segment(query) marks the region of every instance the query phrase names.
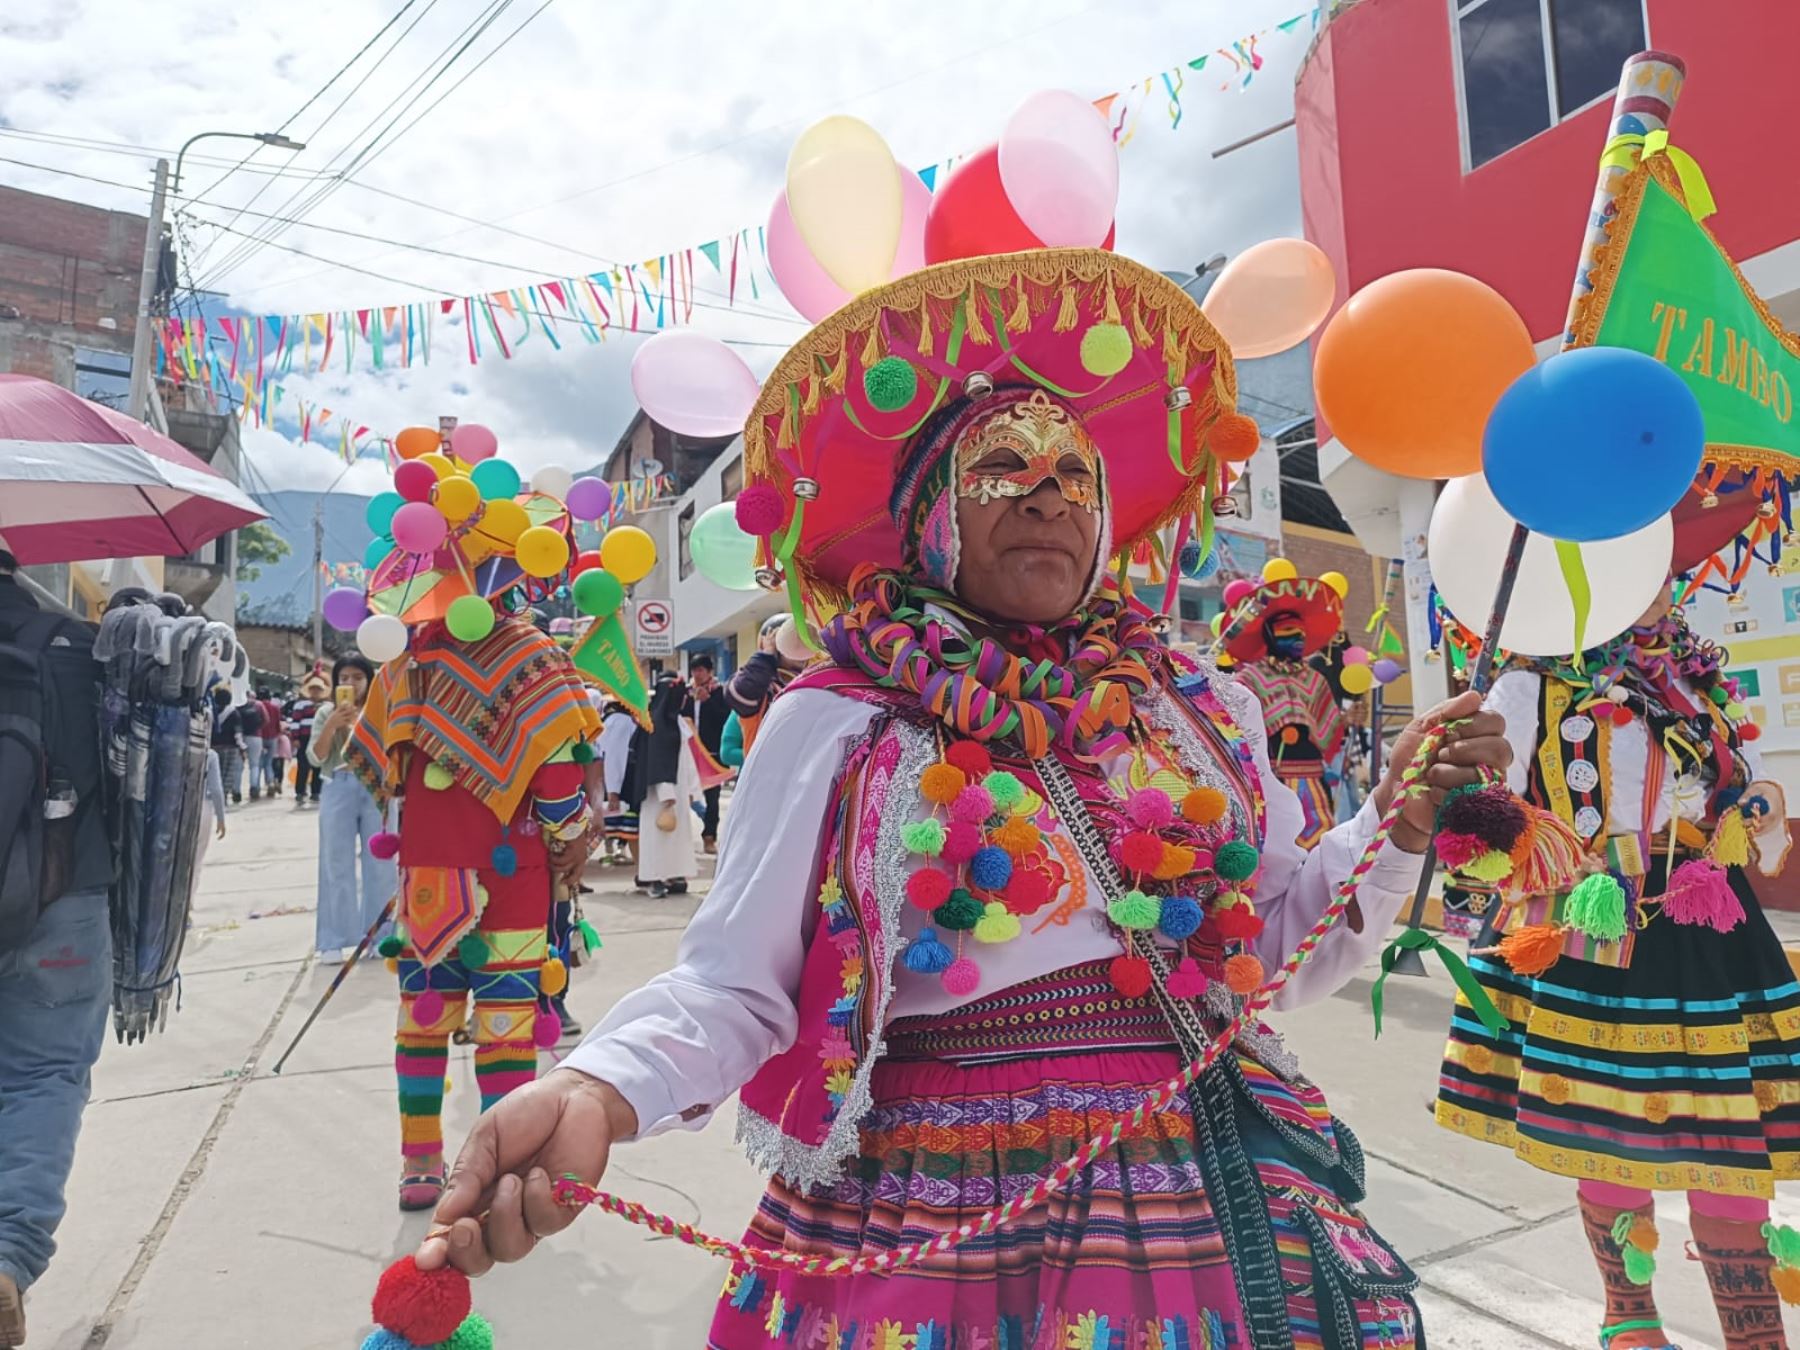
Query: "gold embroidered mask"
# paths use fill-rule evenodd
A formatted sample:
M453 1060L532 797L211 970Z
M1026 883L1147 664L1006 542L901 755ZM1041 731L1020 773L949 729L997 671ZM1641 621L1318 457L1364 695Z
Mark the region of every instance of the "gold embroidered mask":
M1098 451L1083 426L1041 390L969 426L956 446L956 493L959 498L971 498L984 505L1000 498L1025 497L1049 480L1054 480L1065 501L1097 514L1101 511L1101 483Z

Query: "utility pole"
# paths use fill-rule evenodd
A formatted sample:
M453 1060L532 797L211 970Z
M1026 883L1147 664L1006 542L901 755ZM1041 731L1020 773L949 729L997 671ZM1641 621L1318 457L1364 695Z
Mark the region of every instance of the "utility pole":
M153 195L147 226L141 273L132 357L127 414L133 421L143 421L148 401L151 358L151 333L152 307L161 253L163 218L170 166L167 159L156 160Z
M313 641L315 662L323 661L323 554L324 532L323 515L325 494L321 494L315 505L313 528Z

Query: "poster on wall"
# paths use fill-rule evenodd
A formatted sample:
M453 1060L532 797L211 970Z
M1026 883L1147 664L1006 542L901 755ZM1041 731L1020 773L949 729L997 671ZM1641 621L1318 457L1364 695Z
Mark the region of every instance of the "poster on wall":
M1730 653L1725 669L1744 685L1744 700L1762 733L1756 747L1762 753L1800 752L1800 550L1787 550L1776 572L1764 566L1753 567L1739 593L1729 597L1705 590L1688 605L1688 620L1696 633L1719 644Z

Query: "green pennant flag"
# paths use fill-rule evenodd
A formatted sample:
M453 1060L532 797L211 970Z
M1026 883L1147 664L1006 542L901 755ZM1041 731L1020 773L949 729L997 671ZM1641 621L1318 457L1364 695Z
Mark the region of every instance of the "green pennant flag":
M721 269L721 243L717 240L700 244L699 249L707 258L716 271Z
M576 668L594 679L626 705L640 724L649 729L647 690L619 611L596 621L569 653Z
M1742 470L1771 469L1789 477L1800 476L1800 431L1794 424L1794 390L1800 386L1800 337L1783 330L1688 204L1710 208L1710 195L1695 165L1673 152L1646 155L1622 188L1607 243L1588 276L1593 288L1576 309L1571 337L1576 346L1601 345L1635 349L1663 362L1683 378L1703 409L1709 463Z

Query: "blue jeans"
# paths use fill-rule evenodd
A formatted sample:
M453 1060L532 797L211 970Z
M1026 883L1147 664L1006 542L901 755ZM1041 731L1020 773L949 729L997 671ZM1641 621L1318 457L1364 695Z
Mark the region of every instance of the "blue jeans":
M42 1275L54 1250L53 1234L65 1211L64 1192L90 1087L90 1070L101 1048L112 983L111 934L105 889L69 892L45 911L24 946L0 954L0 1269L23 1289Z
M258 737L251 736L246 739L244 752L247 768L248 786L252 799L260 797L263 784L263 764L264 742Z
M324 953L356 946L394 894L397 886L397 866L393 859L377 859L367 846L371 837L383 829L382 811L362 783L349 770L341 768L325 780L320 797L319 822L319 865L315 949Z

